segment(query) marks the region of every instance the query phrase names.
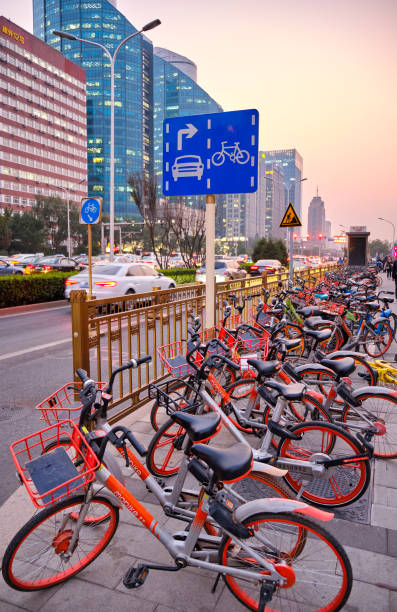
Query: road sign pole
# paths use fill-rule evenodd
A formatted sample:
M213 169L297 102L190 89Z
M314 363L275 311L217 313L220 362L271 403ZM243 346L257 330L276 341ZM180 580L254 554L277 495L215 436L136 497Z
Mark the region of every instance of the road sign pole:
M291 226L289 229L289 277L292 282L293 282L294 278L293 257L293 229Z
M88 224L88 257L89 279L89 290L88 299L90 299L91 301L92 295L92 229L91 224Z
M215 209L216 199L215 195L206 195L206 304L205 308L206 316L206 328L212 328L215 324L215 248Z

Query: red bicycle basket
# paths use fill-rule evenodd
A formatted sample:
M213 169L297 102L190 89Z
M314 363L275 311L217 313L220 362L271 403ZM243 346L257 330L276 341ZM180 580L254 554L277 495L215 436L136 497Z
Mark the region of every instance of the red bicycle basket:
M346 306L347 305L334 302L322 302L320 301L317 305L318 308L322 311L326 313L327 312L334 315L341 315L345 312L346 308Z
M75 388L82 388L82 382L68 382L36 406L36 409L41 411L40 420L44 421L46 424L51 425L63 420L73 420L76 424L79 419L82 406L77 394ZM107 383L103 382L96 382L98 389L104 389Z
M243 353L260 352L263 359L267 359L269 345L270 333L265 330L261 331L261 336L259 337L252 331L248 330L246 331L239 332L238 337L238 352Z
M183 378L193 373L194 369L186 360L186 340L180 340L158 348L158 355L165 368L169 373L171 375L177 378ZM193 362L198 366L199 366L203 359L203 356L197 351Z
M85 488L95 477L95 471L100 464L98 459L75 424L70 420L65 420L58 423L13 443L10 447L12 457L21 478L35 507L40 508L50 505L62 498L75 493L78 489Z

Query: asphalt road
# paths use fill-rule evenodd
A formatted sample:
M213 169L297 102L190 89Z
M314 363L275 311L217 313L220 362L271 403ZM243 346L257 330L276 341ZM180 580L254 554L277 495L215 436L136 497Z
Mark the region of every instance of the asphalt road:
M0 505L15 490L18 485L13 464L9 450L10 443L28 434L38 430L42 427L35 405L65 383L73 379L72 370L72 354L70 306L60 303L50 307L46 306L21 311L17 309L10 313L0 314L0 378L3 382L4 386L0 403Z

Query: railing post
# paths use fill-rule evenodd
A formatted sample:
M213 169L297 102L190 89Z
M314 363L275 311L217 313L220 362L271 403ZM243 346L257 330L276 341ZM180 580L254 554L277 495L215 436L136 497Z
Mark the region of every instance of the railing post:
M75 376L76 369L79 368L85 369L90 376L89 349L88 309L87 295L84 290L71 290L70 297L72 320L72 335L73 357L73 375L75 380L81 380Z
M261 275L262 277L262 287L265 291L266 290L268 285L267 280L267 273L266 271L262 271Z

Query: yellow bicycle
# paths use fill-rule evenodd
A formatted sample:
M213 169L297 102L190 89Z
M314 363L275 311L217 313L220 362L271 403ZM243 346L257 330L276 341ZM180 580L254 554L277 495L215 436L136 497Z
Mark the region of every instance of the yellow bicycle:
M393 386L397 388L397 367L392 366L390 363L383 360L376 360L373 362L368 362L371 368L377 371L378 375L378 380L377 384L388 386Z

